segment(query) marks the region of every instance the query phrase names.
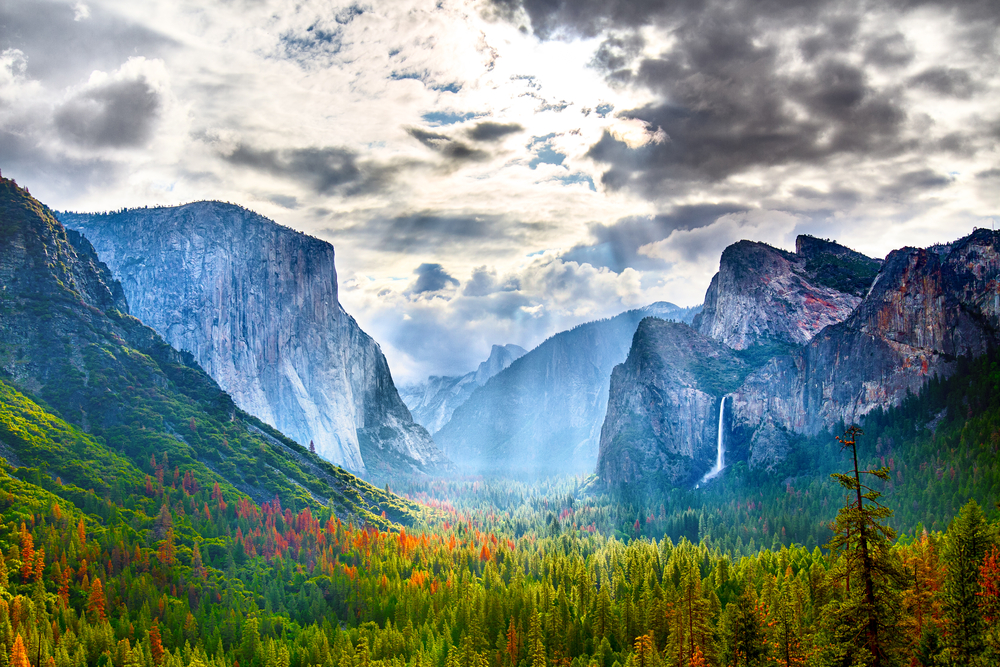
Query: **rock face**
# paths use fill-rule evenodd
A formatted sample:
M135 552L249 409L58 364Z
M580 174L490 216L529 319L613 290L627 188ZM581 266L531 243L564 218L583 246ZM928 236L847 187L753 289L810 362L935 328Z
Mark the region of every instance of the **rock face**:
M869 278L873 261L830 242L800 236L795 254L783 253L759 244L742 242L728 248L707 296L704 314L694 322L694 328L736 350L744 362L745 379L726 388L726 427L730 436L727 448L752 468L771 469L783 460L799 435L816 435L841 423L858 423L873 409L899 404L908 392L918 392L930 376L951 374L960 355L978 356L1000 342L1000 233L980 229L955 243L923 249L905 248L889 254L872 282ZM600 476L609 482L622 483L662 477L680 484L709 463L710 457L690 465L688 478L678 460L651 453L706 452L704 440L714 422L702 402L683 398L694 395L683 362L632 363L633 355L656 360L679 355L678 334L654 336L637 336L627 363L615 371L609 408L602 436ZM665 411L690 424L665 427L656 417ZM770 359L756 352L778 350ZM781 346L753 346L771 342L785 343ZM631 431L641 444L629 444Z
M696 309L682 309L668 303L657 303L643 309L629 311L611 319L584 324L550 338L476 389L465 403L455 410L451 420L436 434L436 439L456 464L475 471L512 473L591 472L596 464L601 427L607 407L609 382L612 369L626 358L633 335L640 321L647 316L690 320Z
M797 240L795 253L788 253L762 243L743 241L728 247L722 255L719 272L715 275L706 294L703 310L692 325L703 334L720 341L735 349L745 349L755 344L778 343L804 345L824 327L842 321L855 309L878 270L878 262L837 244L801 235Z
M611 377L607 414L602 427L597 474L609 484L655 483L670 486L691 485L711 468L716 452L717 428L723 395L737 386L745 374L746 364L732 349L701 334L685 324L646 318L639 323L626 362L615 367Z
M318 454L357 473L386 470L433 471L449 464L423 428L415 423L396 391L385 359L379 347L339 305L333 245L283 227L240 207L216 202L201 202L178 207L134 210L109 215L59 214L63 224L84 233L121 283L133 313L162 335L173 347L189 351L240 407L282 431L303 445L313 442Z
M924 249L906 248L890 253L865 299L844 322L825 328L805 347L791 355L777 357L752 376L734 396L734 428L753 433L765 422L796 433L815 434L840 422L856 423L875 408L898 404L908 392L917 392L933 374L946 376L953 372L956 358L963 355L978 356L1000 341L1000 234L982 229L952 244Z
M409 409L415 422L423 426L432 434L437 433L451 418L454 411L468 399L476 388L482 386L492 377L509 366L514 361L528 352L515 344L502 345L493 345L489 358L480 364L477 370L461 376L431 376L426 382L400 387L399 392L402 399Z

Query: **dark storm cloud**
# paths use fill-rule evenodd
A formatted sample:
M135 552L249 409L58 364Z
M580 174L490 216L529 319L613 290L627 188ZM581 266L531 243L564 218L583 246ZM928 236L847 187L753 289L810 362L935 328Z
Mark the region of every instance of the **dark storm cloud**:
M370 194L388 189L392 184L397 173L405 165L386 165L363 159L353 150L340 147L317 147L274 150L264 150L245 145L238 145L232 152L221 154L222 158L231 164L249 168L276 176L306 183L316 194L337 194L347 196Z
M909 79L911 85L924 88L943 96L951 96L964 99L969 99L977 88L968 72L962 69L946 67L932 67Z
M22 2L3 0L0 4L0 51L10 48L21 50L27 57L29 77L65 85L79 81L96 69L106 71L115 70L131 56L158 57L177 44L172 39L146 28L134 24L96 6L90 7L90 17L75 21L75 10L71 4L37 0Z
M370 247L379 247L387 251L420 254L428 251L461 247L469 245L477 247L489 242L494 244L513 245L524 243L530 236L544 230L546 226L540 223L529 223L513 220L503 215L487 214L463 215L422 211L422 212L386 218L375 218L360 224L330 232L339 236L350 235Z
M886 158L912 150L962 152L975 150L966 136L945 138L905 132L908 116L907 86L918 87L946 96L969 97L977 87L969 72L943 67L930 69L909 80L876 78L874 70L889 71L912 64L916 47L901 32L872 29L867 5L860 2L776 0L756 4L747 0L670 2L657 0L493 0L502 15L514 17L523 9L535 34L546 40L564 36L604 36L592 62L610 82L651 91L656 99L643 107L616 112L619 117L646 121L651 132L661 128L667 139L633 149L609 132L590 148L588 156L605 167L601 182L610 189L632 188L655 200L686 190L692 182L717 182L758 167L826 164L832 157L848 154L864 158ZM883 3L882 9L901 17L919 6L934 5L956 16L967 40L978 40L984 55L996 53L996 32L982 27L1000 20L1000 3L902 0ZM799 38L796 49L805 61L803 67L787 68L789 55L782 38L788 28L808 33ZM672 37L665 51L652 55L640 29L651 25Z
M151 138L161 106L160 96L143 77L133 80L117 81L85 91L72 98L57 109L54 116L55 125L62 138L84 146L100 148L104 147L123 148L144 146Z
M674 230L691 230L709 225L725 214L746 210L745 206L733 204L702 204L676 207L671 213L654 216L624 218L610 225L596 224L590 230L595 239L593 244L576 246L561 256L563 260L589 264L598 268L604 267L618 273L627 268L641 269L662 267L662 261L638 254L639 247L667 238Z
M953 178L929 169L910 171L901 175L891 184L882 188L880 193L884 196L894 197L910 193L922 193L943 188L953 183Z
M902 34L896 33L874 39L865 50L864 54L866 62L888 68L905 66L913 60L914 54L912 49Z
M459 286L459 281L446 272L441 264L433 263L423 263L413 272L417 277L408 291L411 294L417 295L432 292L438 292L450 286Z
M476 141L496 141L510 134L520 132L524 130L523 126L517 123L500 123L489 121L484 121L475 125L468 133L471 138Z
M488 152L473 148L461 142L456 141L445 135L428 131L410 126L406 131L423 145L441 155L450 162L455 163L486 160L489 156Z

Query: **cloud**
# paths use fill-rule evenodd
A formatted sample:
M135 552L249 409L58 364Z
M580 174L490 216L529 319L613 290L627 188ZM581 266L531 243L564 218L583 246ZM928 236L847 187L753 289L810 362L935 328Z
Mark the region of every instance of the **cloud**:
M605 267L619 274L627 268L646 269L664 267L658 259L652 260L651 255L639 254L639 248L663 239L676 230L688 231L710 225L723 215L746 209L738 204L702 204L679 206L669 213L652 216L635 216L622 219L610 225L595 223L590 230L594 238L594 243L577 245L561 256L564 260L590 264L595 267Z
M484 265L473 270L471 278L465 284L462 291L462 295L473 297L486 296L500 292L510 292L520 290L520 282L516 276L499 277L496 270Z
M456 287L460 284L459 281L447 273L441 265L436 263L423 263L413 272L417 277L416 279L408 290L408 294L419 295L430 293L436 293L451 287Z
M32 2L0 2L0 49L17 48L27 56L30 76L38 79L63 85L75 83L95 70L112 71L131 57L142 56L149 58L161 57L179 46L177 42L160 31L105 10L98 4L52 2L47 0L32 0Z
M471 138L476 141L485 141L489 142L496 141L510 134L520 132L524 130L523 126L517 123L500 123L489 121L485 121L476 124L468 133Z
M357 196L379 192L390 188L402 164L388 165L361 158L357 152L343 147L315 147L288 149L259 149L244 144L240 144L231 150L219 154L228 163L288 179L307 183L312 191L318 194L335 194L343 196Z
M943 96L949 96L964 99L970 98L977 88L968 72L959 68L937 66L928 68L909 79L910 85L924 88Z
M414 127L407 128L408 134L419 141L423 145L446 158L449 162L456 163L485 160L489 157L489 153L452 139L448 136Z
M144 146L151 139L162 105L160 96L143 75L133 79L102 83L82 91L57 108L54 117L56 127L63 138L83 146L95 148L127 148Z
M678 229L663 240L643 246L637 251L642 255L658 258L671 264L675 270L692 274L703 272L709 277L715 273L723 250L731 244L745 239L768 243L774 246L789 249L793 248L797 225L805 221L802 217L785 211L754 210L723 215L709 225L687 230Z
M528 241L531 236L543 233L549 225L539 222L524 222L503 214L467 214L444 211L424 211L388 217L374 216L362 223L341 228L329 234L335 238L351 237L363 245L397 253L422 254L433 251L451 252L464 249L468 251L479 248L488 242L496 249L502 246L518 246Z

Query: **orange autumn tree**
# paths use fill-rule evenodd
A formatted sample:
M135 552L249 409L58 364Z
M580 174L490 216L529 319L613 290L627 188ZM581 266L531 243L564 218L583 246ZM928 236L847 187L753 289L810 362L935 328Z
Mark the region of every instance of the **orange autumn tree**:
M101 622L105 617L105 608L106 602L102 583L99 577L95 577L91 583L90 593L88 599L87 608L88 612L91 616L92 622Z
M26 649L20 633L18 633L11 651L11 658L10 667L30 667Z

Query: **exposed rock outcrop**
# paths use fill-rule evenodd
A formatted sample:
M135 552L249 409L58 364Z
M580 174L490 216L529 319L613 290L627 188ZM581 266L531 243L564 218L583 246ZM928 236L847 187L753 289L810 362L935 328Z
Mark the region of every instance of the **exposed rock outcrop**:
M952 244L925 249L905 248L889 254L867 296L847 320L824 329L807 346L791 355L778 357L750 377L734 397L734 426L750 433L767 421L793 432L815 434L840 422L856 423L875 408L897 405L908 392L917 392L930 376L951 374L957 356L978 356L1000 341L1000 233L982 229Z
M396 391L383 352L339 304L333 245L281 226L243 208L218 202L201 202L178 207L138 209L108 215L58 214L63 223L84 233L121 283L134 314L156 330L174 347L191 352L199 364L232 396L236 404L307 446L312 442L323 457L356 472L391 470L435 471L449 464L423 427L415 424Z
M456 464L476 471L513 473L572 472L591 472L596 464L602 424L607 407L609 382L612 369L626 358L633 335L640 320L647 316L689 321L697 309L683 309L668 303L658 303L645 308L626 312L611 319L588 323L551 337L475 390L469 399L454 412L451 420L436 434L436 439Z
M745 374L746 364L732 349L701 334L685 324L646 318L638 326L626 362L615 367L611 377L607 414L602 427L597 473L605 482L616 486L641 482L671 486L692 484L710 469L716 453L717 428L723 395L737 387Z
M719 272L714 276L705 298L704 308L692 324L698 331L735 349L745 349L756 344L779 343L804 345L822 329L845 319L858 304L878 270L879 262L834 243L801 235L797 240L795 253L789 253L759 242L741 241L726 248L721 258Z
M423 426L432 434L438 432L451 418L454 411L468 399L476 388L482 386L492 377L506 368L517 359L528 352L515 344L502 345L493 345L488 359L480 364L477 369L462 376L431 376L426 382L400 387L399 392L401 397L411 411L414 421Z
M1000 233L980 229L955 243L923 249L906 248L892 252L882 263L873 282L868 278L874 261L830 242L800 236L795 255L745 241L728 247L695 328L735 349L744 363L745 380L729 388L726 419L731 449L752 468L772 469L782 462L801 435L816 435L841 423L859 423L872 410L899 404L909 391L916 393L933 374L950 375L959 356L979 356L1000 342ZM639 364L631 359L683 356L675 336L637 336L627 363L615 372L602 443L600 473L604 480L619 483L658 478L680 483L710 463L710 454L704 441L715 422L695 397L684 362ZM685 466L678 459L648 454L657 451L703 454L705 460ZM668 429L660 415L665 409L679 421ZM768 359L762 352L782 349L773 342L785 343L784 351ZM693 339L683 343L695 349L702 344ZM839 319L820 328L817 324Z

